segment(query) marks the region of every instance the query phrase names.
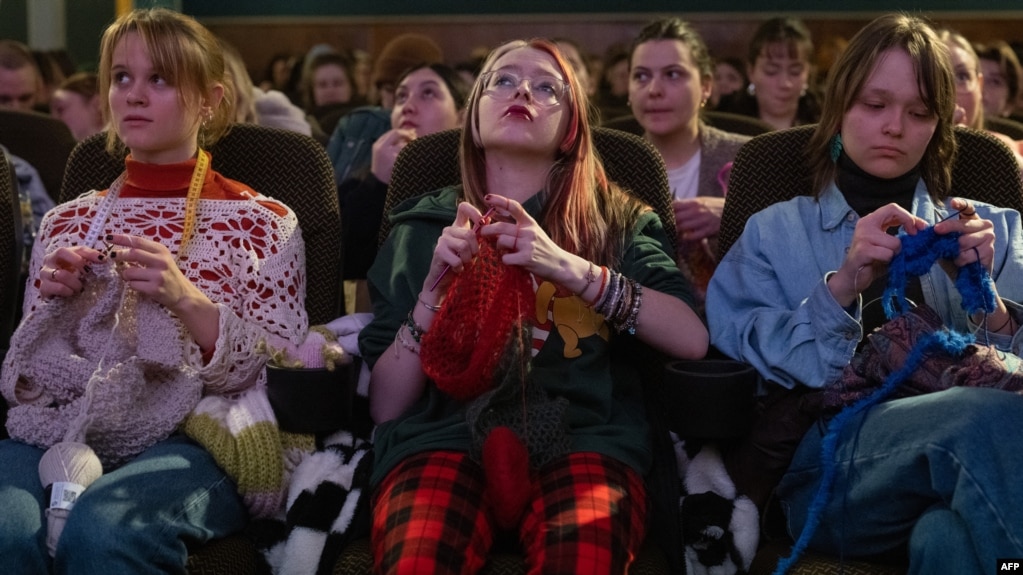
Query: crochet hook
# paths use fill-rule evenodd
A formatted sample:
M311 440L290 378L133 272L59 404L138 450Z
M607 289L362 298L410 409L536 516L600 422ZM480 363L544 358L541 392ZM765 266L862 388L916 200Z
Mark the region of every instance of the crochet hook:
M481 217L473 227L473 230L478 237L480 227L488 221L489 216L495 211L495 207L490 207ZM428 290L432 292L435 289L439 282L451 268L449 264L440 274Z

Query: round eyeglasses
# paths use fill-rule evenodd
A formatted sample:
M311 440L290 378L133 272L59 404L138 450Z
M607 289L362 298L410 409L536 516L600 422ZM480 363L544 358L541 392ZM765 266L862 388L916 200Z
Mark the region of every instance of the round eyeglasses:
M525 83L533 101L540 106L553 106L559 103L566 97L568 86L566 82L558 77L547 75L531 77L523 77L513 72L505 70L494 70L481 75L485 94L500 100L511 100L518 93L519 87Z

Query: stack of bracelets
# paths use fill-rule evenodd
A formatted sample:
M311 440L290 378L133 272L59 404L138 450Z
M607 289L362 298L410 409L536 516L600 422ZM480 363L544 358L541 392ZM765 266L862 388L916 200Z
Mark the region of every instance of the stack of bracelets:
M594 300L588 303L596 312L602 314L614 329L620 333L626 331L635 335L638 315L642 300L642 286L634 280L626 277L620 273L602 266L600 288ZM596 279L591 271L587 276L588 284Z
M400 326L395 335L395 341L399 343L402 347L411 352L418 355L421 348L421 340L426 331L413 319L413 312L411 309L406 319ZM402 329L406 329L414 342L407 341L402 333ZM422 304L432 311L437 311L433 308L439 309L439 306L431 306L422 301ZM395 355L397 356L399 350L395 347Z

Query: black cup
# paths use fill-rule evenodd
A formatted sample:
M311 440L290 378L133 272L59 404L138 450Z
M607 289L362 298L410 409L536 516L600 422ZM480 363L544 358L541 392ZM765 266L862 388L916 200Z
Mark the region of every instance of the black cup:
M268 364L266 369L267 377L267 394L280 428L285 431L297 433L323 433L335 431L344 427L350 423L358 370L354 370L354 363L336 366L334 372L323 368L283 368Z
M666 409L670 429L683 438L724 439L742 436L748 431L753 416L757 386L759 377L752 365L728 359L706 359L702 360L675 360L666 365L664 384L667 401Z

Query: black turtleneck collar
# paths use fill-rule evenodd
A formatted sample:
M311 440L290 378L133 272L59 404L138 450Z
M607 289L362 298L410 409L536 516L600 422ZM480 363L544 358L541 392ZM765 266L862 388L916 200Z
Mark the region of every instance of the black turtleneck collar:
M896 203L908 211L911 211L913 197L920 174L918 166L901 176L890 179L879 178L866 172L858 166L843 152L837 162L836 184L850 206L860 217L864 216L889 203Z

